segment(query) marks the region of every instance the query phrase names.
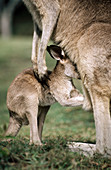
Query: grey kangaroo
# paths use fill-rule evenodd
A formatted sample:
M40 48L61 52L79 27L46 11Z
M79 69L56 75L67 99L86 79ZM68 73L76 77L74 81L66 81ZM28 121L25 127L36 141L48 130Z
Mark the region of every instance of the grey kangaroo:
M38 73L40 78L46 73L45 52L48 42L50 38L56 42L61 47L65 50L65 53L69 56L70 60L76 64L82 80L85 97L83 108L88 109L93 108L95 122L96 132L96 151L99 153L109 155L111 156L111 115L110 111L111 91L111 0L49 0L24 0L25 3L29 10L32 15L34 22L34 33L32 49L32 58L33 66L35 73Z
M41 145L42 131L45 118L48 111L51 105L57 101L62 105L65 106L81 106L83 103L83 99L84 101L83 95L79 93L79 92L73 85L71 79L71 77L76 77L77 79L79 75L75 72L74 67L72 63L64 54L60 47L52 45L53 46L48 47L47 49L52 57L58 60L58 61L55 68L54 69L49 75L50 80L48 82L49 86L44 88L40 82L38 82L34 75L33 69L28 69L19 74L14 80L10 86L8 90L7 97L7 105L10 115L9 127L8 128L5 135L8 136L16 136L22 125L25 125L30 124L30 143L35 143L33 144Z

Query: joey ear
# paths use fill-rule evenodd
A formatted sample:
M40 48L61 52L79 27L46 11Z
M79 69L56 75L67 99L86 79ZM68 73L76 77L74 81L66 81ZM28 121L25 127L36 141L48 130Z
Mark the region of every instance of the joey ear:
M63 60L64 56L64 53L62 49L58 46L54 45L51 45L47 47L47 50L51 56L53 58L57 60Z

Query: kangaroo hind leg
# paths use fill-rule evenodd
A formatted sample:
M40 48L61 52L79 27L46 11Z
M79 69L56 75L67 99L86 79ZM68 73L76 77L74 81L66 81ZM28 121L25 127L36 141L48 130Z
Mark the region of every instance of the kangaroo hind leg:
M110 105L110 101L109 97L101 95L99 95L95 92L93 92L92 97L92 102L94 111L94 115L96 130L96 146L97 152L101 153L102 154L110 155L111 158L111 120Z

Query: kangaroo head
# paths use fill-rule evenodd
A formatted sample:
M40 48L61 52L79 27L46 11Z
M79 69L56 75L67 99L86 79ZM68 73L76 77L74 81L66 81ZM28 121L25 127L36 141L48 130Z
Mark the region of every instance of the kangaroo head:
M61 47L55 45L51 45L47 47L47 51L49 52L50 56L58 61L63 65L64 65L64 72L66 76L74 78L79 78L80 77L78 71L77 73L76 69L74 65L70 60L65 54L63 50L62 51ZM62 67L61 68L62 70Z

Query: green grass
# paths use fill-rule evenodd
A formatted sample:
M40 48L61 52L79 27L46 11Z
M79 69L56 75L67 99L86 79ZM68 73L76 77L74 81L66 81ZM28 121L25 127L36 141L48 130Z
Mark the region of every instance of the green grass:
M97 156L94 158L87 158L83 156L76 153L70 152L67 147L67 141L79 141L86 142L95 143L95 129L93 116L92 112L87 112L81 109L81 107L62 107L57 103L53 105L49 111L45 122L43 134L43 147L38 147L33 145L29 146L29 126L24 126L21 130L18 136L11 141L7 142L0 141L0 169L61 169L69 169L67 170L74 169L111 169L111 161L107 159ZM8 111L6 105L6 98L7 90L10 84L17 74L24 69L32 66L30 59L31 53L31 47L32 39L27 37L19 38L21 37L17 37L6 40L0 39L0 136L2 140L3 134L6 129L8 125L9 117ZM53 69L56 62L47 55L47 64L49 69ZM74 81L77 87L81 90L81 86L80 81Z

